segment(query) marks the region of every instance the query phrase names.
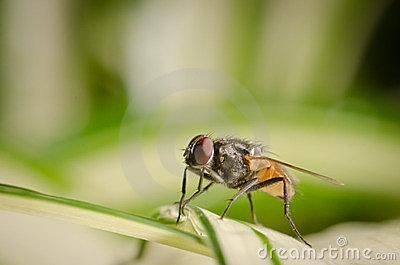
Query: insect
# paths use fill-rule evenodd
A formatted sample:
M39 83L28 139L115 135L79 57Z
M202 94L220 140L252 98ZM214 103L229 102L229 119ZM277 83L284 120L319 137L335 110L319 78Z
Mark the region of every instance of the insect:
M290 214L289 207L289 203L295 193L294 185L296 180L288 171L286 167L308 174L337 185L344 185L339 181L331 178L263 155L263 145L248 140L231 137L226 137L213 139L208 135L201 134L194 137L185 149L183 155L186 166L183 173L182 187L181 191L182 193L179 203L179 213L177 219L178 224L185 206L195 198L207 190L216 183L225 184L228 188L237 189L239 190L230 200L220 217L222 220L231 206L241 195L246 194L250 205L251 215L254 223L258 224L251 196L252 191L260 190L283 200L284 208L284 214L294 232L306 245L311 246L304 238L297 228ZM185 201L187 172L188 170L199 176L199 180L197 190ZM203 187L203 179L211 180L209 184Z

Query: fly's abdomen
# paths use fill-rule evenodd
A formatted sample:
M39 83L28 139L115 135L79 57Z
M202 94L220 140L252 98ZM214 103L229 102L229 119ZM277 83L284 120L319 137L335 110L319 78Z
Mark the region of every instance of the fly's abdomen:
M289 200L294 196L295 192L295 191L291 182L291 179L287 176L285 171L276 163L272 161L270 161L270 166L266 168L260 170L256 175L259 180L260 183L269 179L281 177L285 179L285 181L288 181L290 185L287 185L287 191ZM279 197L279 198L283 199L284 195L284 183L282 182L277 182L270 185L261 188L261 190L275 197Z

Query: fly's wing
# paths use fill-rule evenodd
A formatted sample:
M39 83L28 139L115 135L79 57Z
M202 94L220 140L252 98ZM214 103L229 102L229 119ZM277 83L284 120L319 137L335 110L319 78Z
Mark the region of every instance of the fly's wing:
M260 159L259 157L249 156L245 156L246 161L247 160L250 170L255 172L255 175L259 180L258 184L269 179L277 178L279 177L284 178L287 184L287 190L288 198L290 199L294 196L295 192L294 186L295 180L285 169L284 167L277 163L266 158ZM284 196L284 182L280 181L261 188L259 189L271 195L282 199Z
M332 184L339 185L344 185L344 183L335 179L329 177L312 171L302 168L299 167L279 160L268 157L262 156L256 156L258 157L253 157L250 159L255 160L269 160L271 164L273 162L278 164L282 166L285 166L303 173L319 178Z
M256 156L246 155L245 158L248 164L251 171L259 171L263 169L270 168L272 164L271 163L268 159L259 159L258 160L259 156Z

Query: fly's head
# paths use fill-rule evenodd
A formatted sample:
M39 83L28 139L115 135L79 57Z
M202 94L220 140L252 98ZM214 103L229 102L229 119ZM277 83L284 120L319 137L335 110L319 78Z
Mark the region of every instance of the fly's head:
M214 144L212 139L206 135L197 135L190 141L184 152L183 157L184 155L185 163L189 166L195 168L202 168L208 164L213 158L214 154Z

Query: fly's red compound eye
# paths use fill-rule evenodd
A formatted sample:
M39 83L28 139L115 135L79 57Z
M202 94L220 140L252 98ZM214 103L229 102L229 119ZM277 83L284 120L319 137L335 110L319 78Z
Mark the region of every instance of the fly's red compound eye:
M200 138L194 147L193 151L194 159L197 165L203 165L207 164L213 155L213 141L208 137L203 136L205 137Z

